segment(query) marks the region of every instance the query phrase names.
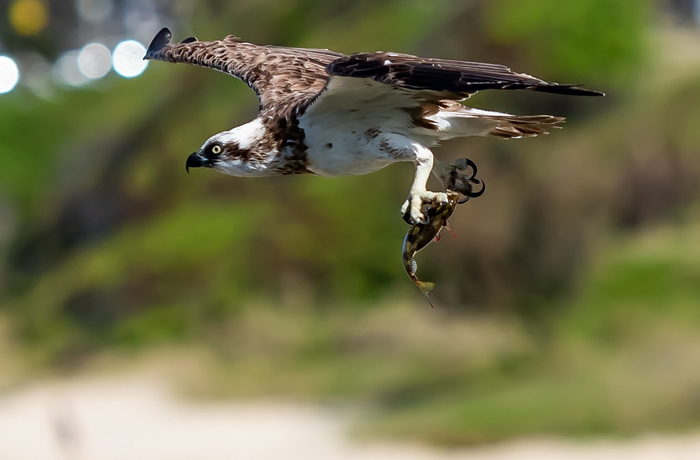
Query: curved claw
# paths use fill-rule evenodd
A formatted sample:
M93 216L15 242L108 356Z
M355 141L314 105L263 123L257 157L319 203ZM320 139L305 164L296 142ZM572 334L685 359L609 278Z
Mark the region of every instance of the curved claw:
M471 197L473 188L471 182L471 178L470 180L464 183L464 187L461 188L458 192L463 195L465 196L465 197L459 200L457 204L463 204L467 202Z
M408 225L412 225L415 223L413 222L412 221L410 215L410 210L408 210L402 214L402 218L406 224L407 223Z
M477 198L483 195L485 191L486 187L484 182L478 179L471 177L466 187L459 191L462 194L466 196L458 201L459 204L464 204L472 198ZM482 187L476 191L473 190L472 184L480 185Z
M484 181L474 178L473 178L469 181L477 185L481 185L481 188L477 191L475 192L472 190L469 195L470 198L477 198L483 195L484 191L485 193L486 186Z
M471 168L473 172L470 174L465 173L466 178L469 179L474 178L477 174L478 170L477 166L471 159L467 158L462 158L455 161L454 165L455 169L462 171L467 171Z
M449 174L448 179L445 184L445 188L459 193L465 196L457 202L460 204L466 203L471 198L476 198L482 196L485 190L485 183L476 177L478 169L475 163L471 160L467 158L462 158L455 161ZM474 192L473 185L481 186L479 190ZM464 171L461 173L456 171Z

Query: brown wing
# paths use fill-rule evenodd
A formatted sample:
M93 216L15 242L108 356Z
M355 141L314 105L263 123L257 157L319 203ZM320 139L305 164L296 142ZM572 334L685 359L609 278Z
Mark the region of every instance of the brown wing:
M480 90L491 89L523 89L568 95L601 96L605 94L582 88L578 85L562 85L542 80L526 74L515 73L503 65L429 58L424 58L405 54L381 52L361 53L341 57L329 64L327 70L329 74L348 77L369 78L391 86L415 90L445 91L452 93L464 94L465 97Z
M325 86L330 77L325 70L328 64L344 55L327 50L262 46L244 42L235 36L228 36L222 40L210 41L200 41L193 37L189 37L176 44L170 44L172 35L169 29L163 28L153 39L144 58L177 63L187 63L209 68L226 73L240 79L250 86L258 94L260 111L264 112L272 109L276 117L286 117L296 106L306 106L305 102L312 100Z

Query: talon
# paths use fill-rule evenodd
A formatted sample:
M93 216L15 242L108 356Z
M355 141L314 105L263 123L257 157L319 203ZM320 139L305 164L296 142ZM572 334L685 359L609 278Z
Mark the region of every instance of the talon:
M428 196L432 197L431 201L429 202L434 203L447 203L448 201L448 197L446 193L444 192L436 192L438 193L430 192L425 192L431 195Z
M410 201L407 199L402 205L400 210L401 214L407 214Z
M473 198L477 198L481 196L482 196L485 191L486 187L484 182L478 179L473 178L469 181L477 185L481 185L481 187L477 192L471 191L468 197Z
M459 204L464 204L471 198L481 197L485 190L485 186L484 182L476 178L478 169L475 163L471 160L467 158L463 158L456 160L450 167L450 171L442 182L446 189L457 192L465 197L458 201ZM482 186L478 191L473 191L473 184ZM465 171L463 174L457 171Z
M422 223L427 223L427 219L422 212L416 215L413 214L407 210L407 211L402 214L402 218L408 225L412 225Z
M432 205L442 203L448 203L448 197L446 193L442 192L421 191L413 194L405 201L401 208L404 221L411 225L422 223L426 223L427 219L422 211L424 204Z
M451 165L456 169L460 170L464 170L468 168L470 160L467 158L461 158L457 160Z
M465 176L469 179L474 178L478 171L476 164L471 160L467 158L462 158L457 160L456 160L453 166L456 170L465 171L469 170L471 168L473 174L464 174L460 176Z
M429 221L428 220L423 213L417 213L419 214L414 214L410 216L410 221L411 225L420 224L425 224Z
M462 181L461 185L459 186L458 187L455 183L455 191L456 191L468 198L470 198L471 197L473 188L471 180L467 180L469 181Z

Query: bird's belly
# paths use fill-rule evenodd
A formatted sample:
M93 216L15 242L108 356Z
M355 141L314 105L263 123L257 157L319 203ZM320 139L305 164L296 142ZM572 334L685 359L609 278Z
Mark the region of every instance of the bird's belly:
M370 173L383 168L394 161L377 154L377 152L357 151L352 149L346 150L334 149L330 151L321 151L309 149L307 153L308 163L308 169L319 175L328 176L353 175L360 175Z
M366 135L366 132L359 133L351 131L347 133L320 137L312 142L307 139L307 160L308 168L315 173L324 176L359 175L370 173L379 170L398 160L383 150L376 134L372 137Z

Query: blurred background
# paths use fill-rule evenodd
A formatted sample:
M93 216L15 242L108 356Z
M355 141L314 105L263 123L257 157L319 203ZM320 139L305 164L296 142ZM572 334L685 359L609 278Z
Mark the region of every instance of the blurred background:
M222 408L231 402L280 401L323 405L350 419L348 431L358 440L388 439L456 448L533 437L595 438L685 432L700 428L700 4L695 0L465 0L327 1L1 0L0 13L0 422L4 400L37 384L125 372L156 372L181 394ZM446 237L419 255L419 278L437 282L434 311L403 273L400 251L406 228L398 212L411 182L413 165L397 165L367 176L327 179L309 176L241 180L201 169L185 175L184 160L211 135L254 118L258 102L249 87L225 75L194 67L141 61L145 46L164 25L172 29L176 40L192 35L208 40L234 34L256 43L333 49L342 52L389 50L428 56L501 63L548 80L575 83L608 93L607 98L571 98L523 92L483 92L469 101L471 106L521 114L552 114L569 118L565 129L541 138L512 141L473 139L450 141L436 152L440 159L472 158L489 187L484 196L458 208L450 223L459 238ZM74 430L57 418L56 437L69 439Z

